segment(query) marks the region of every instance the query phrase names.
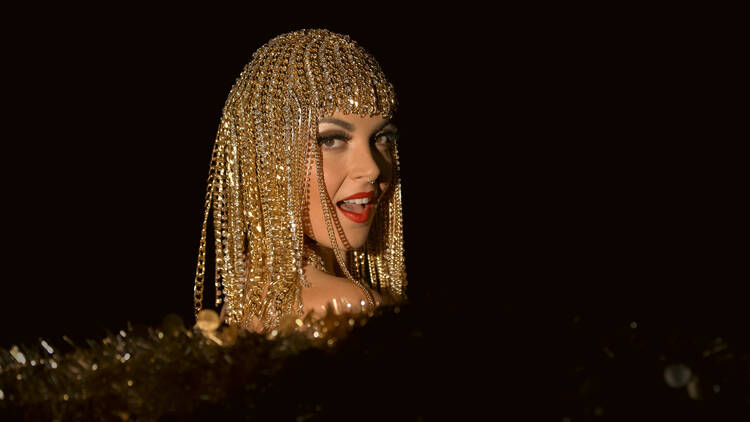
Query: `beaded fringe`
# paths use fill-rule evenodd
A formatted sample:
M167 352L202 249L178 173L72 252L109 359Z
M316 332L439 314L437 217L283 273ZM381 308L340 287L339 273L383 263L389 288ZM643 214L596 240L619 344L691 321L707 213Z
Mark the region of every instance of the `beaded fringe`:
M372 56L349 37L321 29L306 29L278 36L257 50L236 81L225 104L214 145L210 168L194 289L194 308L196 316L203 307L207 224L209 212L213 208L216 265L214 279L217 307L223 304L228 324L254 330L259 322L266 333L278 326L283 315L302 315L301 287L306 284L303 268L303 214L308 187L305 168L317 145L317 120L336 112L391 118L397 104L393 88ZM395 174L385 206L379 207L367 243L359 250L348 251L347 271L356 279L398 302L405 300L406 276L404 264L400 167L396 143L391 147Z

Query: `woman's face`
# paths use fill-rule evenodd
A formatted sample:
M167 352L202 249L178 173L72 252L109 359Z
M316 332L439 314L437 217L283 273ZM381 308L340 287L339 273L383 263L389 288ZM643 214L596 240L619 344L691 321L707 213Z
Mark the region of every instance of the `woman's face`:
M397 139L397 129L390 121L379 116L369 117L362 117L356 114L344 114L336 111L333 116L319 119L318 135L324 179L327 191L347 240L352 248L358 248L365 244L380 199L390 186L393 175L393 167L390 146ZM332 247L326 226L319 189L316 167L313 156L308 163L310 178L309 209L309 221L306 225L305 232L320 244L328 247ZM344 245L334 225L333 230L340 248Z

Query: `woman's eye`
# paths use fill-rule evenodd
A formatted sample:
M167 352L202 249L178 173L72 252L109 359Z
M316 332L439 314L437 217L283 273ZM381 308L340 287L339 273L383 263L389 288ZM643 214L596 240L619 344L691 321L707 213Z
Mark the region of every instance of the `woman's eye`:
M327 149L336 148L340 146L343 142L345 141L337 137L331 136L326 137L318 137L318 144L322 147Z
M375 143L378 144L387 146L391 146L395 141L396 137L396 135L391 133L385 133L383 134L377 135L375 138Z

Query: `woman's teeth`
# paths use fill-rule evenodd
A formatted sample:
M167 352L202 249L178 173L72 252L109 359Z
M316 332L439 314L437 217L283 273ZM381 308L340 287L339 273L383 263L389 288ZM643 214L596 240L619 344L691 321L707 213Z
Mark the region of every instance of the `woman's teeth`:
M366 206L366 201L358 200L346 200L348 201L343 201L339 203L339 207L344 210L355 213L363 213Z

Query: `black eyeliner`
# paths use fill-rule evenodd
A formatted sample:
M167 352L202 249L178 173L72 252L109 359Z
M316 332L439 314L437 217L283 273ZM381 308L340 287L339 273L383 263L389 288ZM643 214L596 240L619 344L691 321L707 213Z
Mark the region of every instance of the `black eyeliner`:
M320 142L323 140L336 139L340 139L346 141L347 141L351 140L351 136L345 133L341 132L325 132L321 134L318 134L317 140Z
M387 136L389 140L389 142L392 142L398 140L399 135L397 130L387 130L383 132L379 132L376 136L375 134L371 139L372 142L376 141L379 137L383 136Z
M317 145L322 146L326 142L338 139L348 143L351 140L352 136L343 132L335 131L337 132L325 132L321 134L318 134L317 141Z
M352 136L344 132L334 131L332 132L326 131L318 134L318 138L339 137L337 138L343 139L350 140Z
M377 136L384 135L390 135L396 137L398 137L399 134L397 130L386 130L386 131L379 133L379 135Z

